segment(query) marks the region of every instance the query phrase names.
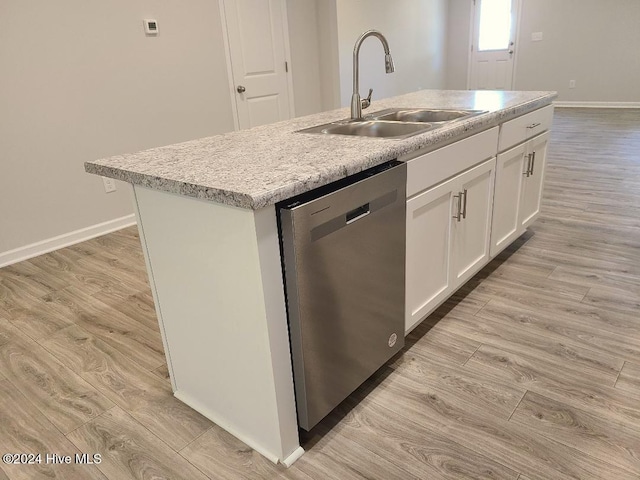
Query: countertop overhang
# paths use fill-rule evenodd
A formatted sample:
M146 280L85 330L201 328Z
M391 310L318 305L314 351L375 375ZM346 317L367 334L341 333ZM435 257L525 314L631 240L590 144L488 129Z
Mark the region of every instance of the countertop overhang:
M394 139L301 133L297 130L349 118L349 108L344 108L244 130L87 162L84 167L87 172L154 189L254 210L262 208L419 149L432 149L492 127L516 117L550 104L558 94L546 91L465 91L424 90L400 96L373 101L370 113L389 108L426 108L486 110L486 113L455 122L405 139Z

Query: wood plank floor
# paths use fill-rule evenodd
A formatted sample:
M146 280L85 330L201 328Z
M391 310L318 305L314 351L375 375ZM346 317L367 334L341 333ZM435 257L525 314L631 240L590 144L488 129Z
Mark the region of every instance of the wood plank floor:
M541 216L535 225L409 335L407 347L302 439L306 453L290 470L273 464L172 396L138 235L131 228L0 269L0 453L102 454L100 465L0 465L0 478L139 479L460 479L469 478L527 480L572 479L640 479L640 114L640 110L556 109Z

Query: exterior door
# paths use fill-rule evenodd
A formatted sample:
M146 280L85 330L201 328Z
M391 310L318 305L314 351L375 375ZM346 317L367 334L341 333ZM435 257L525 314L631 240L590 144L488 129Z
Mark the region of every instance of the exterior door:
M519 0L474 0L474 28L470 59L470 89L512 90L517 18L517 11L519 4Z
M227 38L235 103L239 128L244 129L291 118L291 108L286 49L287 41L286 9L285 0L223 0L223 20L226 24Z

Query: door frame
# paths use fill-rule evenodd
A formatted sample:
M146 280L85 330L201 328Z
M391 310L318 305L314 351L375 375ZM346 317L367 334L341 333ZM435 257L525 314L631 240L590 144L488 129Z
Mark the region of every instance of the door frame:
M227 25L227 20L224 2L226 0L218 0L225 54L228 83L228 89L231 100L232 112L235 132L240 130L235 82L233 76L232 64ZM293 70L291 59L291 55L286 0L282 0L282 5L281 12L283 24L283 32L285 56L288 67L286 74L287 78L287 93L289 101L289 118L295 118L295 110L293 88L293 78L292 74Z
M476 13L476 4L478 0L471 0L470 5L470 13L468 53L467 72L467 80L466 87L468 91L471 87L471 79L472 73L475 35ZM521 24L523 0L514 0L516 4L517 12L516 24L515 45L516 46L513 58L513 62L511 84L511 90L515 89L515 82L519 47L521 40Z

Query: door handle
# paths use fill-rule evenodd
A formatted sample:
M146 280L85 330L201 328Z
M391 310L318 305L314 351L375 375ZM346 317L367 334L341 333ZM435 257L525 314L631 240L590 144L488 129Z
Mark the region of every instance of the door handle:
M240 85L236 89L238 93L243 93L247 90L246 89L244 86Z

